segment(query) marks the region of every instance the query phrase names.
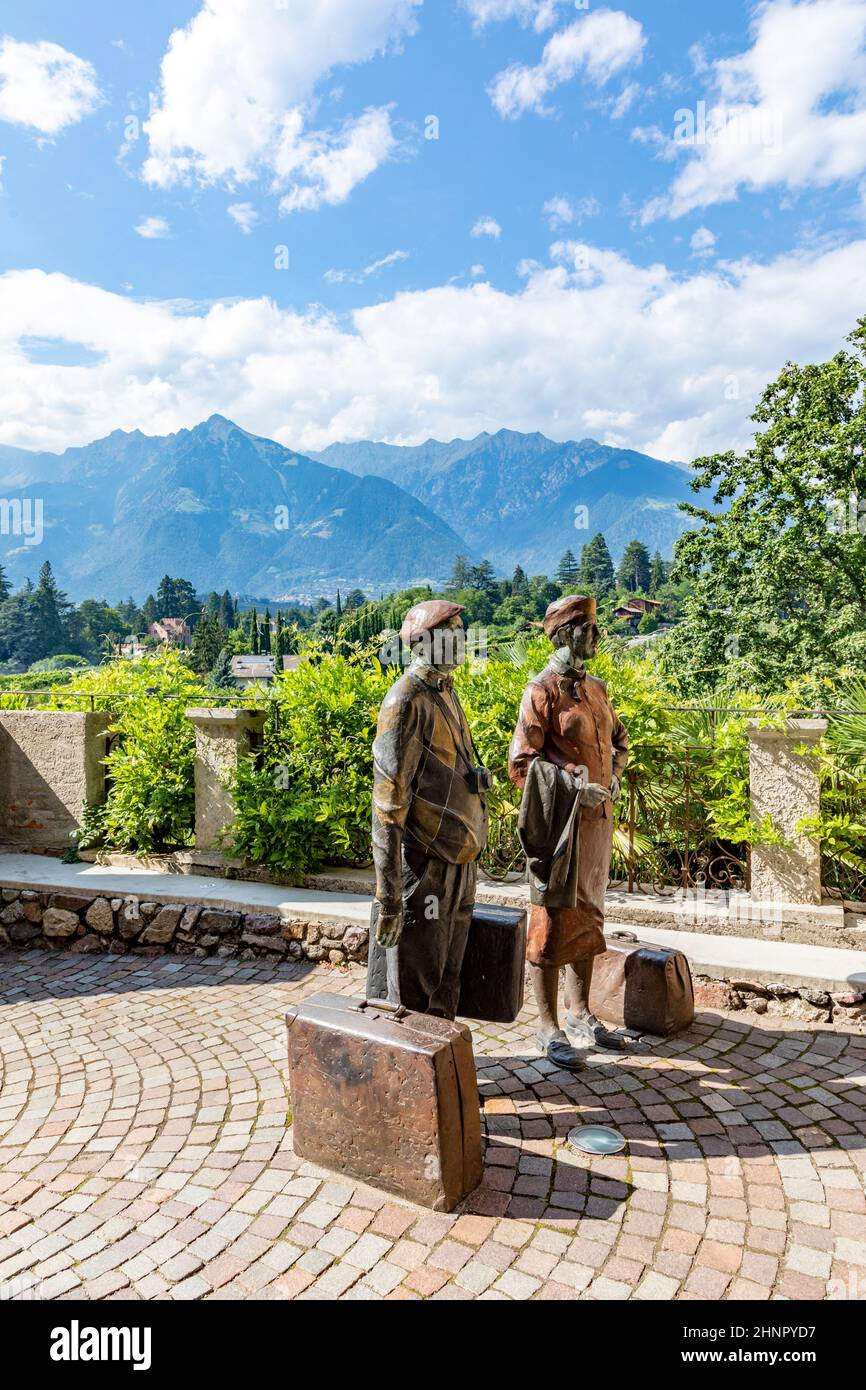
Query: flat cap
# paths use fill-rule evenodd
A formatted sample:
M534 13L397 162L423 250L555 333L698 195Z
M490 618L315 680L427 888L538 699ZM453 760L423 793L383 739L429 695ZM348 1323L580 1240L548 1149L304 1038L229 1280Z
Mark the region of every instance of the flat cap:
M541 626L548 637L552 639L561 627L574 622L595 621L597 610L596 600L593 596L567 595L550 604L541 623L536 625Z
M464 611L463 605L440 599L424 601L414 606L406 613L399 634L401 640L408 645L426 632L431 632L447 623L456 615Z

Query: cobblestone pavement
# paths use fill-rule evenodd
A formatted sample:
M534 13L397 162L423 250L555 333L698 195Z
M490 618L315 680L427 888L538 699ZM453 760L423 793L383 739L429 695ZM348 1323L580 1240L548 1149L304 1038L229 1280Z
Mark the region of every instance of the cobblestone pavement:
M476 1044L488 1139L484 1183L457 1215L437 1215L323 1173L293 1156L287 1120L284 1014L288 1002L319 988L361 993L361 973L183 957L91 957L33 952L0 957L0 1295L7 1298L548 1299L866 1298L866 1036L783 1021L705 1014L678 1040L643 1042L626 1058L593 1052L578 1076L554 1071L532 1048L530 1014L510 1029L478 1030ZM587 1120L614 1123L629 1139L626 1155L589 1161L563 1146L569 1127Z

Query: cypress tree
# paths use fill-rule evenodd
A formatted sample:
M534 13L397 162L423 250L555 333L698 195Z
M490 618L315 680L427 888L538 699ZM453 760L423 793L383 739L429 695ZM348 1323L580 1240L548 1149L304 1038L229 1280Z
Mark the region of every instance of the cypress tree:
M271 655L271 621L269 609L267 609L262 622L260 646L260 653Z
M257 613L254 607L251 611L249 623L250 649L252 654L258 655L260 650L259 645L259 629Z

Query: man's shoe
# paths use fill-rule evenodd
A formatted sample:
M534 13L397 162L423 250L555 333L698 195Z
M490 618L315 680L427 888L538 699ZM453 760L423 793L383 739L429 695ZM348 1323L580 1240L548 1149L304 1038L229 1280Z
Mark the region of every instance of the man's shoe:
M571 1045L564 1031L560 1029L547 1038L539 1032L536 1036L537 1046L546 1056L549 1061L559 1069L577 1071L583 1069L583 1059L580 1052Z
M569 1037L582 1044L620 1052L627 1050L625 1041L620 1035L607 1030L592 1014L583 1019L567 1013L566 1020L566 1027Z

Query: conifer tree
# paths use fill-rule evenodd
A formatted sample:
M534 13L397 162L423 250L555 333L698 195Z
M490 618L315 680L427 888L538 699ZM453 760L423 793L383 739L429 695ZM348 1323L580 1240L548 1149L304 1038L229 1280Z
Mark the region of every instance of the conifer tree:
M510 585L510 592L513 597L521 597L525 595L528 589L528 579L522 567L518 564L515 568Z
M597 598L607 597L614 589L614 565L604 535L598 532L583 548L581 555L579 582L580 587L589 589Z
M649 591L654 597L667 581L667 567L662 558L660 551L656 550L653 556L650 569Z
M580 567L573 552L569 547L563 555L559 563L555 577L565 593L573 592L579 578Z
M620 587L630 592L641 590L646 591L650 581L650 558L646 546L636 539L629 542L624 552L617 571L617 582Z
M260 653L270 655L271 653L271 620L269 611L267 609L262 621L260 644Z

